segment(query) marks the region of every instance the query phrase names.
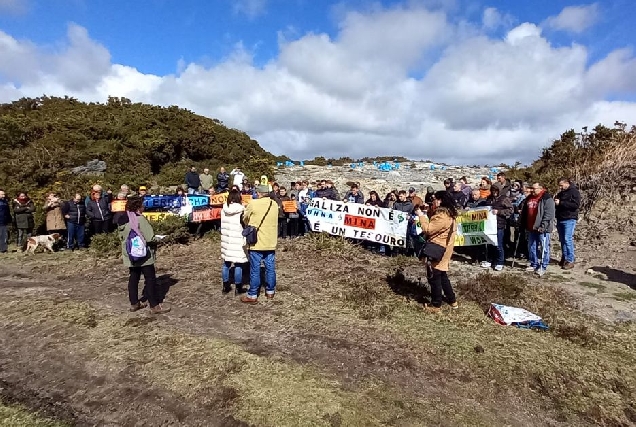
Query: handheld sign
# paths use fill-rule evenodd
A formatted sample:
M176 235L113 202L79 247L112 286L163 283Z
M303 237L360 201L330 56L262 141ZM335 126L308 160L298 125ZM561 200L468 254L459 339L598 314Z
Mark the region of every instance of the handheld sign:
M296 213L297 211L297 206L295 201L290 200L290 201L282 201L283 211L286 213Z
M126 204L126 200L114 200L111 204L111 212L121 212L125 211Z
M243 206L244 205L246 205L250 203L253 199L252 195L248 194L245 194L241 196Z
M209 196L209 205L214 206L219 206L224 204L227 200L229 193L225 192L226 193L220 193L213 196Z

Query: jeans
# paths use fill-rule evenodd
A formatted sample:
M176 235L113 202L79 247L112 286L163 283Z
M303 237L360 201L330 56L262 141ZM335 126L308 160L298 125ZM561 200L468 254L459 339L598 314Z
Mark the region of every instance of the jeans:
M442 292L450 305L456 301L456 297L446 271L442 271L432 268L433 275L428 280L431 287L431 304L435 307L441 307L443 300Z
M224 261L222 268L222 279L223 283L230 283L230 270L232 263L228 261ZM238 285L242 284L243 264L234 263L235 268L234 273L234 284L238 284Z
M275 293L276 282L275 259L275 251L258 251L252 250L249 252L250 270L250 286L247 295L250 298L257 298L259 290L261 286L261 280L260 271L261 261L263 261L265 267L266 293L272 295Z
M540 233L532 231L528 235L528 259L532 267L536 269L538 268L547 269L550 259L550 233Z
M108 233L109 231L109 221L93 220L92 222L93 234L97 235L98 234Z
M68 237L67 242L67 248L72 250L75 246L75 240L79 248L84 248L85 246L84 240L85 230L85 224L79 224L72 222L67 222Z
M503 266L505 262L505 238L504 240L505 229L497 229L497 238L498 242L496 254L496 257L493 257L495 266L501 265Z
M137 267L129 267L129 277L128 286L129 300L131 305L135 305L139 302L138 287L142 273L144 277L145 285L142 292L144 299L147 299L151 307L155 306L160 302L158 299L158 291L155 268L154 264L149 266Z
M4 253L8 251L8 229L6 225L1 225L0 228L0 253Z
M30 229L26 229L18 228L17 240L17 244L18 248L22 248L26 243L26 241L30 236L31 238L31 231Z
M569 219L567 220L559 220L557 223L557 230L559 235L559 239L561 246L562 253L562 257L565 261L572 264L575 260L574 246L573 237L576 226L577 221L574 219Z

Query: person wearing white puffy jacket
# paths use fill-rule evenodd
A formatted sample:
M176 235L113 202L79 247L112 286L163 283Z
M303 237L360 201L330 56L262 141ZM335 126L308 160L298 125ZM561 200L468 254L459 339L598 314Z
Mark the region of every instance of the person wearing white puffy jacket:
M243 226L241 221L244 210L240 192L236 190L232 190L229 194L226 203L223 207L221 213L221 254L224 262L222 268L223 293L229 293L232 289L230 281L230 269L233 263L236 271L234 273L235 294L239 293L242 283L242 278L243 268L248 262L245 250L245 239L242 234Z

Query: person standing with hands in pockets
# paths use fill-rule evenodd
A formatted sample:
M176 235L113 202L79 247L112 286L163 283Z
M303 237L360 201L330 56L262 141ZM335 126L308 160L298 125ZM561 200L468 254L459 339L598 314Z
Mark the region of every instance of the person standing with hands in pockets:
M573 237L579 214L579 210L581 201L581 196L577 187L568 178L563 178L559 179L560 192L554 198L557 223L557 229L561 246L562 252L561 260L559 264L563 269L572 269L574 266L575 258Z

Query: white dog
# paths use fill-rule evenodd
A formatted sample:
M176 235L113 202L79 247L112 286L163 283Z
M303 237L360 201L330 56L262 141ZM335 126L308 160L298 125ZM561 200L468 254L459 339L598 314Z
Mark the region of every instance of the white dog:
M42 246L50 252L53 252L53 246L61 237L59 233L55 233L48 235L41 235L27 238L27 243L26 252L30 252L34 253L38 246Z

